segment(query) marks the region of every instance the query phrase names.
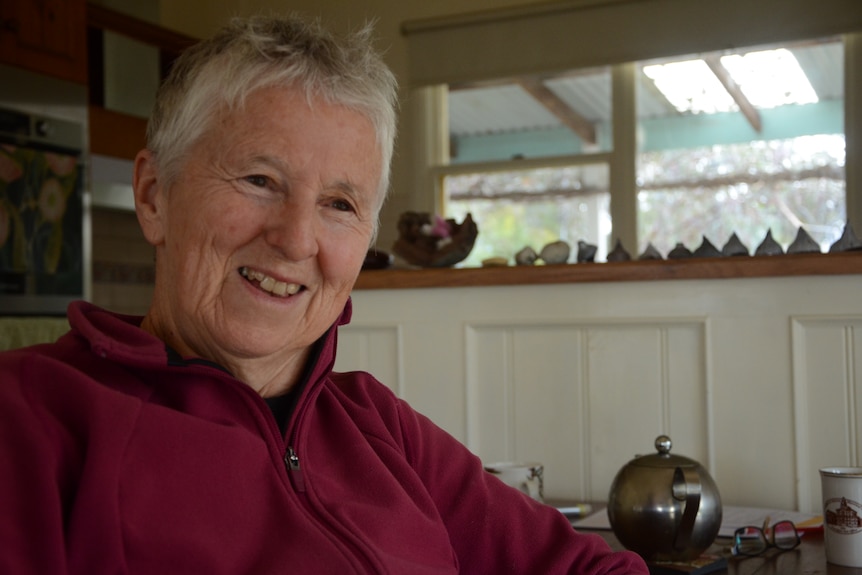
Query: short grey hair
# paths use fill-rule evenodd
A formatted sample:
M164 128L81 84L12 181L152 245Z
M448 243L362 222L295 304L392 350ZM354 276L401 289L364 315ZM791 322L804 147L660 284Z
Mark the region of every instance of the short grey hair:
M324 29L319 22L291 16L260 16L233 19L212 37L190 47L179 56L158 91L155 104L147 129L147 147L154 155L158 170L168 186L176 180L191 147L210 127L219 110L240 108L248 96L256 90L275 86L296 87L304 90L308 99L321 98L328 103L344 106L368 117L375 129L382 159L382 170L376 208L378 213L386 196L397 127L397 80L372 45L373 23L340 38Z

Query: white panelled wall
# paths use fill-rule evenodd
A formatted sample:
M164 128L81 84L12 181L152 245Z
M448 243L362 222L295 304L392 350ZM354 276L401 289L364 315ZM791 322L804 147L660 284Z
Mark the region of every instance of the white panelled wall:
M665 432L673 439L673 452L696 459L710 469L725 503L817 511L819 496L819 466L862 464L862 275L746 279L688 280L459 288L356 290L353 295L353 321L341 331L336 370L367 370L465 444L486 462L503 460L540 461L544 464L546 497L604 500L616 471L636 454L652 453L655 437Z

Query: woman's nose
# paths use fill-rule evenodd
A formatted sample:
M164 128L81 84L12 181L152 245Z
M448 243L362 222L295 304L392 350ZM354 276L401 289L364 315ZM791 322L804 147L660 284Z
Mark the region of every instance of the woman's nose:
M294 200L287 200L270 211L264 236L267 243L274 247L290 260L300 260L315 256L318 248L317 225L315 218L316 211L315 206Z

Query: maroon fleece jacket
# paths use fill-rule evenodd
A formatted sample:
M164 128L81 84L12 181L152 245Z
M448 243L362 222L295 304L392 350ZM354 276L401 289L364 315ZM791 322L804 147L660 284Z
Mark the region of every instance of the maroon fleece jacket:
M337 326L323 338L319 355L284 435L264 401L249 387L212 363L176 357L161 341L139 328L141 317L120 316L79 301L68 308L71 331L55 343L0 354L0 572L18 575L185 574L215 575L312 573L465 574L647 574L643 561L630 552L613 553L599 536L577 533L559 512L534 502L483 471L480 461L457 441L414 410L366 372L333 373ZM350 319L349 303L339 323Z

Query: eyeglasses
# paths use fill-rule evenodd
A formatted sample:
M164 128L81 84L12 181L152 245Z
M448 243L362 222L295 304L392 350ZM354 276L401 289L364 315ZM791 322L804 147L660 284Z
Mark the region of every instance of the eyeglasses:
M733 555L750 556L757 556L773 546L783 551L794 549L801 543L801 537L792 521L780 521L769 528L767 519L762 527L748 526L737 529L734 534L734 543L732 549Z

